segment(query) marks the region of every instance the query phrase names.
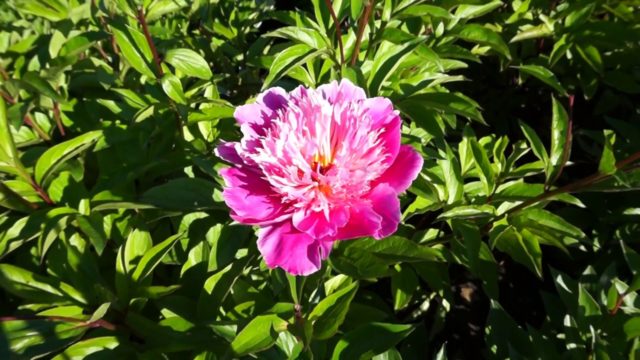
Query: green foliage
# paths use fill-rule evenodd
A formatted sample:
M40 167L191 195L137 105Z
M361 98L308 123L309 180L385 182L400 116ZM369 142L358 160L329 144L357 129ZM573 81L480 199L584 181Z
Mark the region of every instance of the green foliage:
M640 225L640 133L638 103L640 91L640 9L636 0L515 1L437 0L323 1L45 0L9 0L0 4L0 317L0 358L140 358L201 359L260 358L272 359L585 358L625 359L640 356ZM221 197L222 181L216 171L225 165L212 153L220 140L240 137L232 112L268 87L315 86L346 77L374 96L390 97L403 119L403 142L418 148L425 160L422 172L402 200L403 221L397 233L380 241L369 238L337 243L322 270L303 280L266 267L256 247L255 229L232 223Z

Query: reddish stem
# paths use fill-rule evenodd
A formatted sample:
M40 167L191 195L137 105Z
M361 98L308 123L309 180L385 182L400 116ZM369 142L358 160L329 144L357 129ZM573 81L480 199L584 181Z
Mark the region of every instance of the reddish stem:
M342 35L341 26L336 14L334 10L332 5L331 0L325 0L325 3L329 10L331 16L335 24L336 28L336 32L340 53L340 61L341 59L340 65L344 64L345 59L344 58L344 51L342 39Z
M363 16L361 17L360 22L358 26L358 30L354 50L351 59L351 63L352 67L356 63L360 50L361 43L365 28L369 20L371 13L375 0L370 0L365 7Z
M87 321L79 319L69 317L59 316L39 316L35 315L33 316L10 316L0 317L0 322L15 321L43 320L50 321L59 321L64 322L79 323L79 327L88 327L92 328L101 327L108 330L115 331L117 326L105 320L100 319L93 321Z
M622 305L624 298L627 294L628 293L624 293L622 294L618 294L618 298L614 307L610 312L610 315L616 315Z
M0 95L10 104L12 105L16 103L16 100L8 94L2 91L0 91Z
M137 19L143 30L144 35L151 50L153 58L159 77L165 76L161 65L161 61L154 43L149 31L145 17L143 8L139 6L137 15Z
M59 104L58 102L54 102L53 107L53 112L57 127L63 137L66 135L64 127L61 120L61 116L60 111Z
M45 141L50 141L51 139L48 134L46 134L34 120L27 114L26 113L23 119L24 123L31 127L39 136L41 138Z

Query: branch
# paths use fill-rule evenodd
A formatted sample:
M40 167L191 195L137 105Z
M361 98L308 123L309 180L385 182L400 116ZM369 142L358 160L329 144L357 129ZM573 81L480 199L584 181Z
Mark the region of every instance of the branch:
M153 55L153 60L155 64L157 72L160 77L164 76L164 72L161 65L161 61L154 43L149 31L145 17L143 7L139 7L137 14L137 19L142 28L144 35Z
M503 216L516 212L545 199L564 193L569 193L577 191L590 186L611 176L611 175L598 172L587 177L566 185L553 190L544 192L536 197L527 200L505 212ZM637 161L640 160L640 151L616 163L616 169L620 170Z
M329 10L331 16L335 24L336 28L336 34L338 42L340 53L340 58L341 60L340 65L344 64L345 60L344 55L344 51L342 39L342 35L341 26L332 5L331 0L325 0L325 3Z
M12 316L0 317L0 322L15 321L43 320L48 321L57 321L64 322L79 323L79 327L88 327L93 328L100 327L108 330L115 331L117 326L105 320L100 319L93 321L87 321L79 319L69 317L59 316L40 316L34 315L32 316Z
M54 101L53 106L53 113L57 127L63 137L66 135L64 127L62 123L61 118L59 104L58 102Z
M356 63L360 50L361 43L365 28L369 20L371 13L375 0L369 0L364 10L364 13L360 20L358 27L358 33L357 31L356 41L353 53L352 52L351 63L352 67Z

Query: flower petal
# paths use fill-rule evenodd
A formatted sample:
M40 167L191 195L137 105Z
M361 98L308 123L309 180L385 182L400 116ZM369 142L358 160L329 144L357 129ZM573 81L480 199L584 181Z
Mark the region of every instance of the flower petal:
M349 218L349 213L343 206L330 208L327 215L322 211L318 211L309 209L300 209L293 214L292 221L294 226L299 230L304 232L317 239L336 236L337 228L344 226L347 222Z
M380 230L382 219L383 218L374 211L371 204L367 202L362 202L360 203L354 204L349 207L349 221L345 226L339 229L336 238L339 240L346 240L368 236L372 236Z
M400 203L396 192L392 187L387 184L380 184L374 188L369 195L369 199L371 202L373 209L382 219L379 230L373 235L376 239L381 239L394 233L397 229L401 217L400 210Z
M282 108L284 108L288 101L289 96L285 90L278 87L274 87L260 94L254 103L244 105L237 107L234 113L234 117L240 124L251 123L264 124L263 118L265 114L269 117L276 111Z
M239 144L235 142L223 142L216 147L215 151L215 155L230 163L238 165L242 165L244 160L240 157L236 148Z
M347 79L342 79L339 83L336 81L318 87L316 91L323 95L323 96L329 103L333 104L343 102L357 101L366 99L366 95L363 89L355 85Z
M296 275L308 275L320 269L322 260L327 258L331 250L332 242L315 239L305 233L299 231L293 227L291 221L286 221L261 228L259 232L257 245L267 265L271 268L279 267L291 274Z
M392 165L376 180L377 184L385 183L392 187L397 193L404 192L416 178L422 169L423 163L423 158L415 149L408 145L402 145L396 158Z
M386 158L385 163L389 166L392 164L398 154L400 146L402 121L397 112L394 110L393 105L389 99L380 97L365 99L363 107L367 109L366 113L371 117L374 122L373 130L383 129L380 138L382 141L381 145L384 146Z
M236 221L247 224L258 224L272 222L281 219L282 216L286 216L285 209L273 191L268 183L260 178L259 174L254 173L249 170L237 168L226 168L219 171L227 184L222 194L226 204L232 209L231 216Z

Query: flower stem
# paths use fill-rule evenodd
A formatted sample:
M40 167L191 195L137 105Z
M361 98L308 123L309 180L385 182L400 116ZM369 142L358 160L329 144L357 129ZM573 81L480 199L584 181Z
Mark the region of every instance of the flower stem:
M342 39L342 34L340 22L337 17L332 5L331 0L325 0L325 3L329 10L331 16L335 24L336 28L336 35L339 47L340 53L340 65L344 64L345 60L344 55L344 51Z
M155 64L158 76L160 77L164 76L164 72L161 65L161 61L157 51L157 49L150 34L145 17L144 11L143 7L139 7L137 13L137 19L142 29L147 42L151 50L153 58L154 64Z
M60 112L59 103L54 101L53 108L53 112L57 127L63 137L66 136L64 127L61 120L61 116Z
M364 13L360 20L356 37L356 41L353 53L352 52L351 63L352 67L356 63L360 50L360 48L365 29L370 17L375 0L369 0L365 6Z
M590 186L611 176L610 174L605 174L598 172L584 178L553 190L543 192L543 193L535 197L525 201L518 205L510 209L502 215L505 216L523 209L538 202L563 193L571 193L585 188ZM615 164L616 169L621 170L636 161L640 160L640 151L639 151L620 161Z

